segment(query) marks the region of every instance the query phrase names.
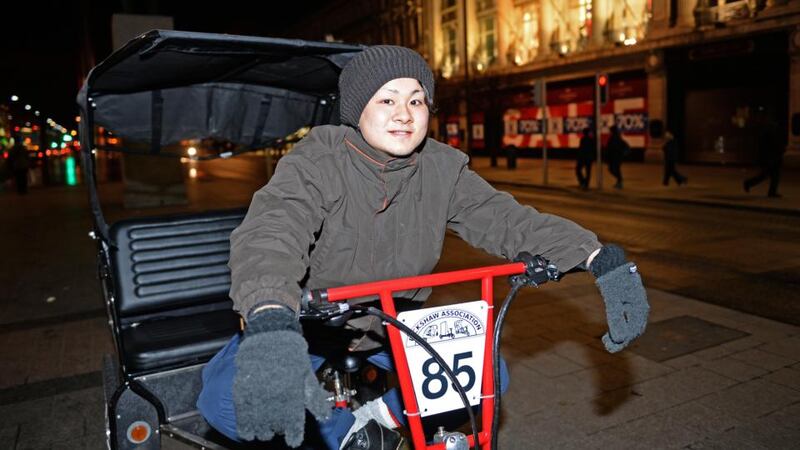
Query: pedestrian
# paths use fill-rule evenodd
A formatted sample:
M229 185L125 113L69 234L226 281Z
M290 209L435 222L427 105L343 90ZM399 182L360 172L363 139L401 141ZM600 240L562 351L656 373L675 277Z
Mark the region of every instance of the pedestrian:
M776 123L768 116L765 108L759 107L756 112L755 121L758 151L757 158L760 169L759 173L754 176L744 180L743 185L745 192L749 193L750 189L768 178L769 179L768 197L775 198L779 198L782 196L777 192L785 147L780 136L780 130Z
M640 277L619 246L600 244L595 234L566 219L520 205L509 194L498 191L469 169L465 153L425 136L434 95L434 76L424 59L414 51L400 46L371 46L353 57L339 75L341 125L316 126L279 163L269 183L254 194L246 216L230 237L231 299L246 324L243 332L238 334L205 366L198 409L214 428L235 441L268 440L281 433L289 446L296 447L302 443L306 408L317 418L321 435L330 449L351 449L370 441L380 448L397 449L402 438L394 429L405 421L403 405L395 389L355 410L330 408L313 372L325 361L303 337L298 319L301 287L312 289L430 273L440 257L447 227L467 241L497 256L511 258L523 251L542 255L565 272L574 268L592 271L605 300L610 332L602 339L609 351L618 351L643 332L649 307ZM381 321L371 316L351 318L343 330L358 334L347 350L364 355L375 364L390 367ZM419 304L430 295L430 288L396 294ZM507 368L501 364L501 392L508 384Z
M680 186L688 181L688 178L678 172L676 166L678 155L677 141L671 131L667 129L664 136L665 140L664 144L662 148L663 152L664 168L663 185L668 186L670 178L674 178L676 183Z
M592 163L595 156L596 148L596 142L590 128L587 127L583 129L578 149L576 161L576 175L579 185L583 189L588 189L590 184Z
M17 134L14 138L14 143L9 155L9 166L13 174L15 181L17 193L20 195L24 195L28 193L28 172L30 165L30 161L27 149L24 146L21 141L21 137Z
M619 189L623 189L623 178L621 170L622 162L625 156L629 153L630 149L629 145L623 138L618 127L615 125L610 127L611 134L607 142L606 147L607 158L610 172L616 179L615 188Z

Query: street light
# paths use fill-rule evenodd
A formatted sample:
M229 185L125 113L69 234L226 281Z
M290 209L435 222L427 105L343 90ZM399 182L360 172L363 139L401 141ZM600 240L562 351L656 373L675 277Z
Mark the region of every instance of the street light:
M24 107L25 110L27 111L31 109L31 105L27 104Z
M18 101L19 99L20 98L16 95L12 95L11 97L11 101L14 102Z

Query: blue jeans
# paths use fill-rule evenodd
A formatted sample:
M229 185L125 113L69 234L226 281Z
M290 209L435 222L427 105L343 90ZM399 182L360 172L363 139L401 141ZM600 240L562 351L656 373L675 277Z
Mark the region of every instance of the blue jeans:
M241 441L237 434L236 415L232 389L236 371L235 360L242 334L237 333L208 363L204 368L202 374L203 385L197 401L197 407L208 423L218 431L232 440ZM348 408L335 408L328 420L318 422L320 434L331 449L337 450L347 432L356 419ZM406 425L403 404L398 390L392 387L382 397L392 414L402 425ZM379 368L389 371L394 371L392 358L386 350L369 356L367 360ZM500 371L501 393L505 393L509 383L509 377L505 360L500 357ZM317 371L325 361L324 357L316 355L309 355L313 370Z

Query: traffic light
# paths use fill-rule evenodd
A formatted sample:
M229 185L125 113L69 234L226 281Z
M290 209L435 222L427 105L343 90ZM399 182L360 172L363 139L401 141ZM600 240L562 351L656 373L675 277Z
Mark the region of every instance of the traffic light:
M596 74L596 89L598 89L599 95L599 100L601 105L605 105L608 101L609 97L609 79L607 74L603 73Z
M531 90L532 102L535 107L541 107L545 105L545 94L544 79L537 79L532 85Z

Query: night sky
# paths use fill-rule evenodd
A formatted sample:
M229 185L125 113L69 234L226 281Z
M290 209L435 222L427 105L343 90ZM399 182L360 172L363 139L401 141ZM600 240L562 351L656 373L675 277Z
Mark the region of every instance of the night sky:
M23 103L28 103L42 112L42 118L50 117L67 126L71 125L77 112L75 97L89 68L101 61L111 53L111 16L116 13L171 15L177 30L268 36L292 37L292 24L304 14L331 2L322 0L293 0L289 2L229 0L209 2L195 1L114 1L92 0L58 1L14 0L14 3L4 5L1 10L0 41L0 103L8 104L11 94L18 95Z

